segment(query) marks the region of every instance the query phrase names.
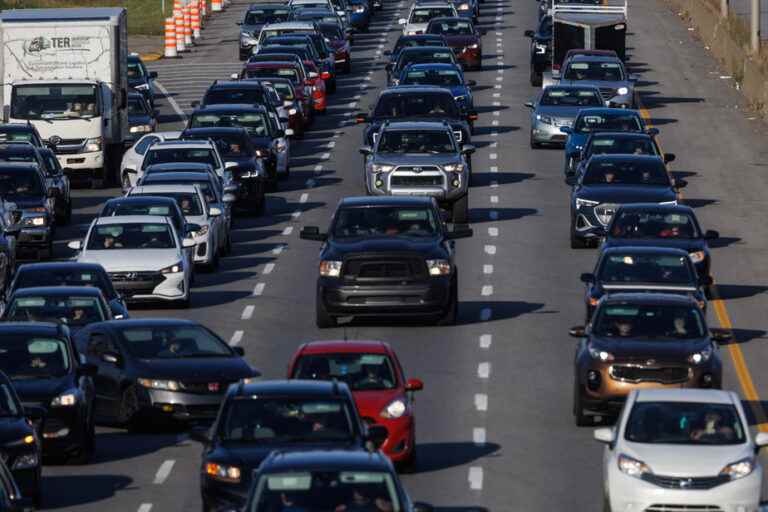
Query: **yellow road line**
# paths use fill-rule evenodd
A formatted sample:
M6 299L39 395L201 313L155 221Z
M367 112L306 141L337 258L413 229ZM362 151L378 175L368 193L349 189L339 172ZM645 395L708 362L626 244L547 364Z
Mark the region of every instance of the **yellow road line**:
M732 342L726 346L732 360L742 391L742 397L749 402L749 406L757 423L757 428L762 432L768 432L768 419L762 406L761 401L739 343ZM716 285L711 288L713 297L710 302L713 306L720 326L732 332L733 328L724 300L719 297ZM650 114L644 106L640 105L638 110L649 128L653 127ZM661 143L657 136L657 143L663 155ZM682 194L679 195L682 200Z

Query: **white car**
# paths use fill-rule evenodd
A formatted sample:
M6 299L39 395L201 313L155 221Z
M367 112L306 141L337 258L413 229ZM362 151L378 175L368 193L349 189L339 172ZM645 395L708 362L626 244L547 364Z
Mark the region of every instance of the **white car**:
M132 185L129 180L129 176L126 171L127 168L138 169L141 165L145 154L149 147L156 143L165 141L178 140L182 131L166 131L162 132L156 132L144 135L134 144L126 150L122 159L120 169L121 183L124 193Z
M141 216L100 217L93 220L84 241L72 241L67 246L79 252L76 261L83 263L97 263L102 265L109 275L115 289L130 301L165 301L178 303L183 307L188 307L190 302L191 269L184 254L184 249L195 245L192 239L184 238L177 233L171 220L165 217L139 215Z
M763 471L757 452L768 443L768 433L758 433L753 441L741 402L737 393L711 389L644 389L631 392L614 427L598 428L594 433L595 439L605 444L603 460L605 511L622 512L626 511L651 512L693 510L725 512L758 512Z
M439 17L458 17L454 4L445 2L431 2L429 3L417 3L411 7L408 18L403 18L399 20L399 24L403 26L403 34L406 35L424 34L431 19Z
M198 184L159 184L133 187L128 193L127 197L146 195L153 196L170 197L176 200L180 207L189 226L188 234L195 243L193 257L194 263L205 266L212 270L216 268L220 255L227 251L228 235L225 231L226 227L222 217L222 209L209 204Z

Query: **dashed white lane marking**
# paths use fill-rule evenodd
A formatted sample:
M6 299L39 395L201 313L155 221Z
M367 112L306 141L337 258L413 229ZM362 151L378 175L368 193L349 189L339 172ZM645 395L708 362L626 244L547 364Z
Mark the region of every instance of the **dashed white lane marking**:
M500 84L495 84L494 87L496 89L502 89L502 85Z
M162 463L155 476L154 480L154 484L162 484L167 479L171 472L175 464L175 460L167 460Z
M321 155L321 159L324 160L328 160L330 157L330 153L324 153Z
M474 394L474 402L475 406L478 411L487 411L488 407L488 398L487 394Z
M497 73L499 74L503 74L505 70L503 69L497 69Z
M470 489L475 490L482 490L483 486L483 468L478 466L474 466L469 468L468 479L470 485Z
M327 143L327 147L328 149L332 149L335 148L336 142L337 141L332 140Z
M492 131L491 134L492 137L498 137L499 133L496 131Z
M318 174L323 171L323 165L321 164L317 164L314 169L314 171L317 175Z
M490 202L493 204L495 204L499 202L499 196L495 195L491 195L493 196L490 196Z
M308 201L309 195L306 193L302 193L299 200L300 203L305 203Z
M496 166L491 166L490 168L490 172L493 173L497 173L498 171L498 167Z
M496 246L494 245L485 245L484 249L485 253L491 255L495 255L496 253Z
M138 512L150 512L152 508L153 505L150 503L144 503L140 505L138 509Z
M479 363L477 372L480 379L489 379L491 371L491 362L482 362Z
M285 246L281 244L272 249L272 254L277 255L281 254L283 251L285 247Z
M492 119L492 125L494 126L498 126L499 124L499 120L494 119L493 121Z
M247 305L244 309L242 313L241 318L243 320L249 320L251 319L253 315L255 310L255 306L253 305Z
M492 285L484 285L481 290L481 295L486 297L489 296L493 295L494 290Z
M501 93L495 92L494 94L493 92L493 97L497 98L500 97L501 97Z
M282 234L284 236L288 236L292 234L293 228L292 226L288 226L283 229Z
M504 78L502 76L498 76L497 78L496 76L496 81L503 81Z
M500 112L498 111L494 111L493 114L494 117L498 117L500 116Z
M480 317L481 321L487 321L491 319L492 315L492 310L489 308L485 308L481 310Z
M493 237L497 237L499 234L499 229L496 227L490 227L489 226L488 231L489 236Z
M492 148L494 148L498 147L498 141L495 141L490 144L491 149Z
M263 270L263 274L268 275L266 274L271 274L275 267L275 264L273 263L267 263L264 268Z
M244 331L240 330L238 330L233 333L229 343L231 346L235 346L239 344L241 342L244 335Z
M479 340L479 344L482 349L489 349L492 344L492 335L490 334L484 334L480 336Z
M473 430L473 441L475 445L481 446L486 443L486 429L482 427L474 427Z
M498 31L497 30L496 35L499 36L503 35L503 32L500 32Z
M498 156L496 153L493 153L489 154L489 159L494 160L495 160L499 157Z
M254 288L252 296L259 296L263 294L265 287L265 283L257 283Z
M296 220L297 219L301 216L302 213L301 210L295 210L291 215L292 219Z
M501 106L501 102L497 101L494 101L493 104L493 106ZM498 94L500 93L495 93Z

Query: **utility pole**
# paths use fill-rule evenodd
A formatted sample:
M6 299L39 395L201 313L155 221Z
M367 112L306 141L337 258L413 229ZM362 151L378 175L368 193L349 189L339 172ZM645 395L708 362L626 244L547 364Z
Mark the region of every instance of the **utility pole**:
M728 6L729 0L720 0L721 9L721 17L726 18L728 17Z
M758 53L760 49L760 0L751 0L751 48L753 53Z

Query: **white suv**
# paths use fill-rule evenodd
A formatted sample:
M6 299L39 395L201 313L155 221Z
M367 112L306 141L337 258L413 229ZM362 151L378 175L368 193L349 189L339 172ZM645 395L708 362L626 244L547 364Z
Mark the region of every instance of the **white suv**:
M711 389L644 389L631 392L614 427L601 428L594 431L595 438L605 444L603 463L605 510L618 512L632 510L648 512L679 510L707 510L725 512L758 512L763 471L757 452L768 443L768 433L758 433L753 441L741 402L737 393Z
M457 17L458 14L452 2L439 2L419 3L414 4L411 8L407 19L404 18L399 20L399 24L403 26L403 34L406 35L424 34L431 19L439 17Z

